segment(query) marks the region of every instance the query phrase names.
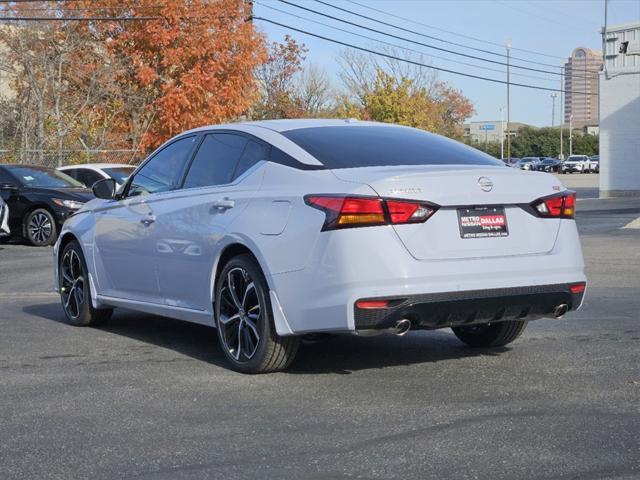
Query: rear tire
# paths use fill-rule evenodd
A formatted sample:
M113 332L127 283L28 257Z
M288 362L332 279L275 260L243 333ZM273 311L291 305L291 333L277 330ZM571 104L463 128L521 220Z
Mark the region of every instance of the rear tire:
M60 257L58 269L58 284L62 306L68 323L77 326L96 326L101 325L108 321L112 314L113 309L95 309L92 304L91 297L91 290L86 263L80 245L75 240L66 245Z
M496 323L465 326L459 327L452 327L454 334L464 343L471 347L477 348L498 347L506 345L514 341L522 334L526 327L528 322L525 320L515 320L513 321L505 321Z
M276 332L267 282L259 266L252 256L244 254L234 257L225 265L216 282L214 311L215 321L222 350L234 370L244 373L263 373L280 371L286 369L294 359L300 344L300 336L279 336Z

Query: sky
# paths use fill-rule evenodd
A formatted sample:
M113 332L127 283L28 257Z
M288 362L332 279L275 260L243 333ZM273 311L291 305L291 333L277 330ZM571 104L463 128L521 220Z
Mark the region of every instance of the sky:
M297 8L290 3L418 42L462 53L504 62L504 57L466 48L471 47L505 55L505 44L509 40L513 48L511 55L523 60L513 59L511 63L558 73L564 61L577 46L601 50L601 30L604 20L604 0L320 0L286 0L289 4L276 0L254 0L254 15L267 18L286 25L373 50L386 48L379 39L414 51L403 51L407 57L432 66L506 81L506 66L460 56L396 38L391 38ZM445 81L461 91L474 105L476 113L470 120L485 121L501 119L500 107L506 107L506 85L438 71L438 79ZM325 70L337 91L342 86L338 76L340 66L335 59L346 47L256 19L256 26L266 33L270 41L281 41L286 33L308 47L307 60ZM541 126L552 125L552 92L511 86L511 121ZM640 22L640 0L608 0L608 25ZM511 82L554 88L560 88L560 75L511 68ZM439 39L435 40L373 22L333 8L327 3ZM373 38L368 39L332 29L327 24ZM559 92L555 106L555 123L561 118ZM297 18L282 12L288 12L305 18ZM499 71L485 70L479 66ZM537 78L514 75L529 75ZM326 24L321 25L307 19Z

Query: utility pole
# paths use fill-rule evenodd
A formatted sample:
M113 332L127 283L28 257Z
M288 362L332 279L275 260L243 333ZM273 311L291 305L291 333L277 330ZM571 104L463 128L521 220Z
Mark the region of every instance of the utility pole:
M507 142L507 158L511 159L511 146L510 123L510 57L511 41L509 38L506 43L507 59L507 124L506 128Z
M557 97L557 93L554 92L550 95L552 99L552 115L551 120L552 118L551 126L554 127L555 125L555 100Z
M564 115L564 65L560 69L560 84L561 96L560 105L561 113L560 134L560 148L559 159L564 161L563 148L563 137Z
M569 117L569 156L571 156L573 152L572 151L572 121L573 117L572 113Z
M500 113L500 117L501 131L500 135L501 151L501 159L504 159L504 108L502 107L499 108Z

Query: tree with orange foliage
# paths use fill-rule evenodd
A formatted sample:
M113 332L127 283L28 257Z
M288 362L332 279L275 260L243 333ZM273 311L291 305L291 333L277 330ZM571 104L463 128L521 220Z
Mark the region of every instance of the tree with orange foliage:
M251 5L244 0L202 0L158 2L154 0L83 0L84 7L94 9L98 8L112 16L161 17L154 20L100 23L91 26L107 47L110 54L126 66L118 80L124 88L132 89L139 93L143 101L126 112L130 130L135 133L132 142L138 142L143 150L153 148L172 136L189 128L231 120L244 114L255 99L254 70L266 57L264 37L254 30L252 23L247 20L251 12ZM73 2L70 8L78 8L78 2Z

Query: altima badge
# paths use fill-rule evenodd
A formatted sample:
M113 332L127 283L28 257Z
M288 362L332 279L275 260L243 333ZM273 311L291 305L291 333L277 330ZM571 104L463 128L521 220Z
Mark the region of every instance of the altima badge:
M483 191L488 192L492 190L493 186L493 182L487 177L482 177L478 178L478 183L480 187Z

